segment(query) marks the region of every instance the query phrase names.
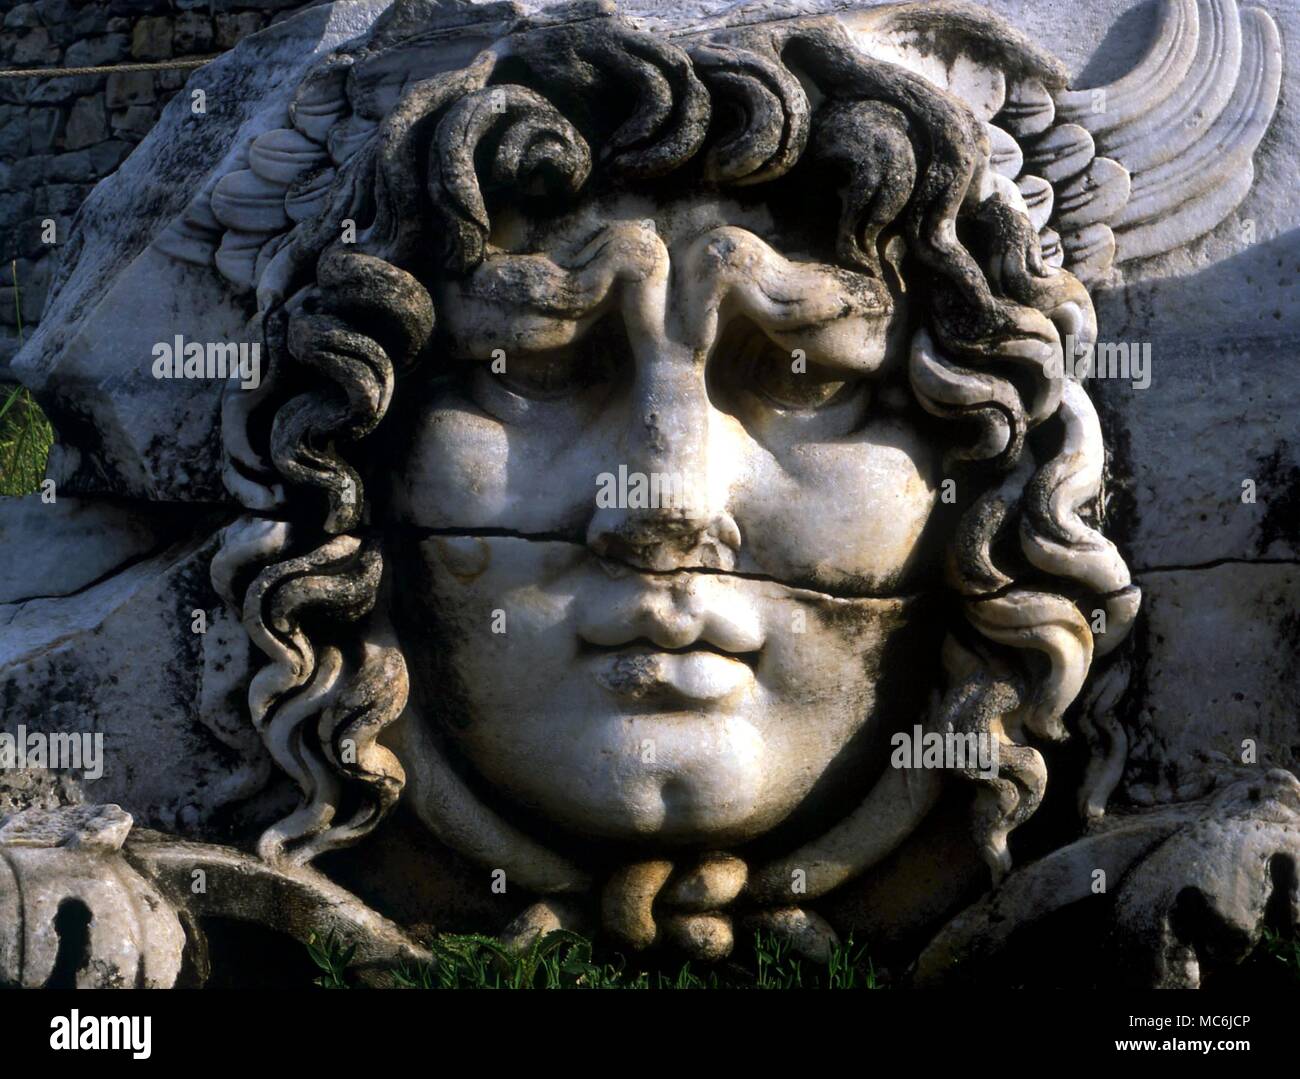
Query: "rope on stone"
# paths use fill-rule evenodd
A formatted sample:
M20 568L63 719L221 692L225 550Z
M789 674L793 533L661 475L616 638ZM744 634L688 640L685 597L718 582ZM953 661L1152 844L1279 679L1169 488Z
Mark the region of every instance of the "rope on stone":
M180 60L87 67L17 69L11 70L0 70L0 78L48 78L69 77L104 74L134 73L152 71L191 69L202 67L224 54L214 54L206 57Z

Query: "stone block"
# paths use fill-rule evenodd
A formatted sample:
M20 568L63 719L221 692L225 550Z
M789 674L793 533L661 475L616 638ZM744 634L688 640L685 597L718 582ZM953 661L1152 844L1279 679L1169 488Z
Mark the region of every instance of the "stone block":
M202 55L211 51L213 46L213 21L205 12L191 11L182 11L174 19L173 49L176 56Z
M4 16L3 25L6 30L13 30L18 29L29 30L41 26L41 20L36 3L21 3L14 7Z
M97 4L75 3L71 0L37 0L36 7L42 24L49 28L70 22L81 14L96 13L102 20L103 16L102 9Z
M135 25L132 37L130 53L134 59L142 61L160 60L171 58L173 54L173 27L170 17L162 16L153 16L140 19Z
M28 153L30 146L30 130L27 120L27 111L22 106L0 106L0 158L9 162L16 162Z
M112 115L112 128L115 136L137 140L147 134L158 118L155 109L148 105L135 105L127 108L114 111Z
M265 23L265 16L255 11L232 13L222 13L215 16L215 46L222 50L231 48L239 41L262 28Z
M105 89L105 103L107 108L112 109L124 108L132 105L153 103L156 95L154 83L155 75L151 72L126 72L108 76Z
M127 60L131 54L131 40L126 34L104 34L75 42L67 48L64 58L65 67L96 67L110 65Z
M31 108L27 115L31 152L35 154L47 154L54 150L60 143L66 115L62 109L57 107Z
M69 150L80 149L107 139L108 133L104 94L97 94L76 100L70 109L64 133L64 147Z
M34 212L38 214L46 214L67 216L74 214L89 193L94 184L76 184L52 183L37 189L34 196Z
M40 184L44 183L48 177L48 172L53 155L43 154L34 154L25 157L13 163L13 179L15 187L20 190L29 190Z
M85 75L83 76L64 76L33 80L28 86L24 100L32 105L68 103L78 97L90 94L102 89L103 75ZM8 80L0 80L1 89Z
M21 34L14 43L8 58L14 66L21 67L53 66L58 64L60 53L59 47L52 42L49 32L43 28L36 28Z

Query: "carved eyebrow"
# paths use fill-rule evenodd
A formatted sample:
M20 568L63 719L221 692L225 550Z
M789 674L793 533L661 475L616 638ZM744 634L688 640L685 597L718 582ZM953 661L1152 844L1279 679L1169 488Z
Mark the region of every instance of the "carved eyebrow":
M684 333L696 348L707 348L716 342L722 322L738 314L751 320L782 348L804 347L815 362L857 370L876 368L884 359L884 338L893 310L893 302L884 284L861 273L819 263L788 260L753 233L735 226L722 226L699 236L679 257L676 267Z
M446 324L457 351L470 358L487 358L497 347L510 352L542 352L569 344L607 309L619 284L667 277L668 252L654 230L639 222L621 222L605 227L563 264L546 255L496 254L488 257L464 280L444 284Z

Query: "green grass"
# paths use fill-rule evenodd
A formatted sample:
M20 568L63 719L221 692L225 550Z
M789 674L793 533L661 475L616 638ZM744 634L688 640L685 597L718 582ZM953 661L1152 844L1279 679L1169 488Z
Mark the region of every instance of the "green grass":
M0 386L0 496L28 494L38 490L45 473L46 464L53 439L53 431L49 422L27 389L20 386ZM15 290L14 297L20 346L24 338L16 263L12 267Z
M387 973L387 984L396 988L528 989L535 988L678 989L740 988L751 989L886 989L887 983L877 972L865 948L855 946L852 939L835 950L826 966L796 957L783 941L765 933L753 936L748 954L739 949L727 963L695 967L689 962L667 969L647 965L639 957L632 966L624 956L594 958L591 941L561 930L537 942L526 955L514 955L491 937L476 935L440 935L429 945L434 957L432 963L400 967ZM1279 990L1300 989L1300 934L1265 930L1259 945L1247 960L1216 977L1216 986ZM307 951L321 973L314 983L322 988L353 988L357 981L348 970L357 949L332 937L323 940L313 937Z
M533 988L674 989L732 988L769 989L815 988L844 989L884 988L865 949L854 946L852 939L835 949L827 966L796 957L784 942L768 934L754 935L751 952L721 964L693 968L689 961L667 970L633 966L621 955L608 959L595 959L591 942L575 934L559 930L536 942L526 954L514 955L493 938L477 935L441 935L431 943L432 963L400 967L388 973L389 985L395 988L424 988L528 989ZM356 948L333 937L323 939L313 937L307 950L321 972L315 983L322 988L350 988L354 983L347 970Z
M1262 963L1280 980L1294 988L1300 988L1300 931L1288 935L1266 927L1263 932L1263 937L1256 951L1256 958Z
M24 495L37 491L45 473L46 463L54 435L49 422L24 387L0 387L0 437L0 496Z

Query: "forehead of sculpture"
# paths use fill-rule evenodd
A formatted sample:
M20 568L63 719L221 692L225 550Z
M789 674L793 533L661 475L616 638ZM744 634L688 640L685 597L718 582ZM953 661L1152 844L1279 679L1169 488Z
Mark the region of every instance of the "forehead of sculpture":
M512 351L556 347L615 305L623 306L630 329L651 337L666 335L697 349L709 349L722 323L739 313L755 320L779 341L790 335L790 347L811 347L840 357L836 362L873 367L881 360L884 335L896 321L896 298L887 285L868 274L816 258L790 233L769 206L696 193L663 200L625 193L588 201L569 212L540 219L516 209L501 215L487 257L465 277L446 282L438 291L444 327L465 355L485 359L497 348Z
M789 254L796 254L803 227L787 220L768 200L754 199L742 201L715 192L654 193L618 191L583 200L559 213L541 214L520 207L518 203L502 207L494 214L490 239L494 249L509 253L544 252L558 260L577 253L599 232L614 222L643 222L649 224L670 250L722 225L745 229Z

